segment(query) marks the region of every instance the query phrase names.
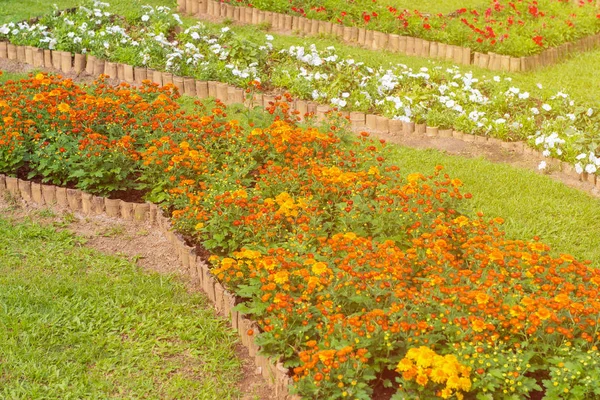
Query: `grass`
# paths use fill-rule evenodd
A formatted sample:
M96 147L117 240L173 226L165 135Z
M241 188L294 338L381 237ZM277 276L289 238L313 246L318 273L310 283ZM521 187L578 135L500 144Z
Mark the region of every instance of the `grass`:
M23 0L19 1L11 0L0 0L0 24L24 20L50 12L55 9L54 4L59 9L64 9L86 3L84 0ZM107 0L111 5L114 13L126 15L133 9L137 9L142 5L148 4L153 6L162 5L166 5L175 8L176 4L175 0Z
M240 363L233 350L237 338L206 305L206 300L201 296L189 293L171 277L145 273L124 259L105 255L81 246L77 236L29 221L14 224L4 217L0 221L0 399L135 399L218 399L238 398L236 384L239 377Z
M472 193L473 197L469 202L473 212L481 211L490 218L498 216L505 219L504 228L509 238L526 240L538 236L553 249L555 254L570 253L583 260L592 260L595 266L600 266L600 224L597 217L600 213L600 201L586 193L567 187L563 184L529 170L525 170L502 164L496 164L480 158L465 158L447 155L435 150L418 150L394 145L392 158L393 162L404 170L406 174L415 172L430 173L436 165L443 165L450 176L461 179L464 184L463 190Z

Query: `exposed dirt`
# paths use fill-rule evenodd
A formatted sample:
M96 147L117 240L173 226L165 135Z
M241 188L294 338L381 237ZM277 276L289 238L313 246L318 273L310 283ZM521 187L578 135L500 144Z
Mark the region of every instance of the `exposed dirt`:
M128 259L145 270L164 274L177 275L179 280L184 283L189 292L200 292L199 288L193 285L189 279L178 272L179 262L175 248L161 232L145 223L140 223L113 218L102 215L86 216L77 213L59 212L48 212L47 208L30 205L18 200L4 198L0 195L0 216L16 221L31 219L42 224L51 224L61 229L65 229L85 239L85 246L95 249L104 253L113 254ZM241 400L270 399L275 399L274 390L269 387L258 372L253 360L249 355L247 350L241 343L236 346L236 352L243 364L241 373L242 378L238 386L242 394Z

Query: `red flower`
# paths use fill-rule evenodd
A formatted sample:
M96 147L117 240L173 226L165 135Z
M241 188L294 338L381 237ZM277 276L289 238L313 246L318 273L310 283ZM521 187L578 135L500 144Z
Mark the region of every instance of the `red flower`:
M429 30L431 29L431 25L427 23L426 22L423 26L424 29Z
M364 13L363 16L364 21L367 23L370 21L371 17L369 14Z
M542 40L543 42L543 37L541 36L536 36L531 39L539 46L542 47L543 45Z

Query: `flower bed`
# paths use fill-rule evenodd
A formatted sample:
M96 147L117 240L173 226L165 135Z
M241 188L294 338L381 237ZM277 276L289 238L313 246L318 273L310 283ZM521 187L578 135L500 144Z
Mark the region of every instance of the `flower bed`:
M562 44L600 31L600 22L595 2L591 0L574 2L554 0L529 1L525 0L513 1L493 0L487 7L475 9L461 8L448 15L423 13L417 10L397 9L394 4L383 2L341 2L337 0L317 1L293 1L289 2L271 1L225 0L225 4L240 5L317 20L322 20L353 27L359 27L389 33L421 38L430 41L462 46L484 53L491 52L519 57L539 53L545 48L556 47Z
M348 43L379 51L384 50L415 56L447 60L460 64L476 66L497 71L530 71L542 67L552 65L568 57L574 52L590 50L600 44L600 34L591 34L572 41L564 41L558 47L548 47L542 45L542 36L535 36L535 43L541 47L546 47L533 55L516 57L492 52L484 53L474 50L470 47L423 39L419 37L407 36L352 26L347 26L337 23L268 11L237 5L237 2L226 3L215 0L180 0L178 4L178 10L183 13L202 16L207 15L216 18L248 24L256 24L309 35L332 35ZM492 28L488 26L486 32L492 31L492 44L497 44ZM498 40L504 40L508 33ZM520 50L527 46L519 46ZM424 26L431 26L427 22Z
M599 115L595 110L572 101L567 94L561 92L549 97L513 86L509 78L479 79L470 74L429 64L416 71L402 65L375 67L350 59L342 59L332 47L320 51L315 46L274 49L268 36L251 40L239 36L229 29L213 30L200 24L188 28L176 35L173 30L179 19L167 8L142 7L138 15L127 21L106 12L99 8L80 8L73 14L46 16L35 24L4 25L0 30L11 42L70 51L135 66L143 66L204 80L217 80L252 89L259 80L265 89L283 89L300 98L319 101L342 110L352 110L379 114L399 121L410 122L506 140L527 140L531 146L541 149L545 155L571 162L579 173L595 174L599 162L594 134L599 130ZM6 49L0 41L0 58ZM96 18L92 27L89 22L92 16ZM113 74L103 66L101 71Z
M396 397L432 397L521 398L542 387L547 398L557 398L566 391L590 396L597 395L595 367L598 361L596 324L600 310L597 298L600 272L566 254L552 258L548 247L538 241L505 240L500 219L486 219L481 215L470 217L461 182L446 175L440 166L428 176L404 173L386 160L386 143L347 134L341 121L323 130L297 125L285 111L286 103L273 105L265 121L251 128L243 121L230 120L224 106L206 110L200 105L193 115L185 114L174 101L172 89L146 85L136 90L125 85L113 89L100 82L86 89L55 77L40 74L27 80L5 83L0 89L0 173L19 174L102 193L129 188L143 189L147 196L171 211L177 228L212 251L213 273L243 300L237 310L253 317L259 325L256 340L265 354L281 356L286 366L293 368L296 389L307 398L369 398L375 378L383 376L398 390Z

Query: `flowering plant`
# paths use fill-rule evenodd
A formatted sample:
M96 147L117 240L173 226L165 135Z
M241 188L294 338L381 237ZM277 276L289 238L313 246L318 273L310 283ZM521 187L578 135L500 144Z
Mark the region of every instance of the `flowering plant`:
M265 10L301 16L317 20L324 20L349 26L356 26L378 31L416 37L432 41L468 47L479 52L492 52L514 56L525 56L541 52L545 48L553 47L600 31L600 22L594 0L583 0L575 2L556 0L490 0L488 5L471 9L461 8L447 14L426 12L419 10L399 9L391 2L341 2L337 0L313 1L296 1L284 2L278 1L222 0L223 2L250 6Z
M147 82L140 88L107 86L101 81L85 89L56 77L40 74L18 82L9 81L0 87L0 153L9 159L18 147L15 164L0 164L2 173L29 175L103 194L129 188L142 188L171 212L175 226L212 250L213 273L243 300L237 310L252 316L260 326L256 340L265 354L276 355L292 370L296 391L309 398L370 398L375 380L387 377L387 386L396 386L396 397L463 397L510 399L527 397L534 391L544 391L547 398L571 390L582 397L594 395L598 390L576 372L597 361L600 271L568 254L554 256L543 242L505 239L500 218L486 219L469 211L461 181L444 174L441 166L428 174L406 173L388 161L385 142L371 140L366 133L356 138L337 125L319 128L300 126L287 111L288 98L277 98L263 121L252 128L248 122L228 119L228 109L218 102L212 108L199 104L193 116L182 112L172 85L161 89ZM45 157L52 159L53 168L42 164ZM561 374L574 376L567 384Z

